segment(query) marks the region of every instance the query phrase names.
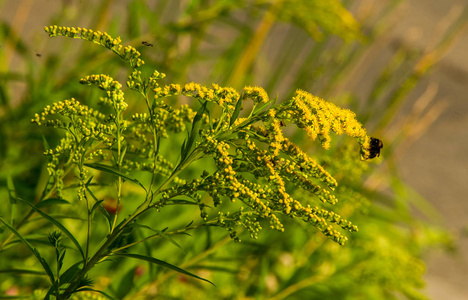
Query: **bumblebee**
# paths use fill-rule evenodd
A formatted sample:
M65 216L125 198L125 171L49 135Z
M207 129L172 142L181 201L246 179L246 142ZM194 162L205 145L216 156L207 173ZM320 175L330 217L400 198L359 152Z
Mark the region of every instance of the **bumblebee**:
M368 159L370 159L380 156L381 147L382 149L383 147L383 142L379 139L371 137L370 140L369 156Z

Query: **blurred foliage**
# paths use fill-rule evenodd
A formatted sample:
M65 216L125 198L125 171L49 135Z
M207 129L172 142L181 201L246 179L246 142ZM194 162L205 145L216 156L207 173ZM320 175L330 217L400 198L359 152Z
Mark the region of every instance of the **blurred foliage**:
M149 264L136 264L131 260L119 260L118 264L99 265L93 272L94 286L117 298L146 299L157 295L158 299L202 298L233 299L265 298L280 299L381 299L422 299L424 264L422 258L428 249L438 246L452 246L448 233L412 215L423 200L401 181L395 166L393 152L411 133L411 128L403 127L397 136L384 136L409 92L457 39L467 20L465 10L439 38L440 43L430 49L418 50L401 46L380 70L375 63L362 64L372 45L381 44L385 32L394 24L401 1L387 1L379 7L367 9L365 0L362 4L332 1L326 6L323 1L264 1L196 1L128 1L120 7L109 1L84 1L65 1L46 24L66 24L97 29L131 42L145 57L147 73L155 69L168 73L168 81L184 83L192 81L240 87L247 85L263 85L269 94L286 94L299 88L352 109L366 126L380 135L385 144L379 166L365 168L361 162L347 157L349 145L337 138L331 150L325 151L310 144L299 134L286 130L294 141L303 145L340 183L335 195L340 199L336 209L360 228L343 248L327 240L317 230L291 222L286 224L286 233L264 231L256 241L245 237L241 244L233 244L224 232L202 228L195 233L197 238L177 237L184 252L165 239L144 246L144 251L213 281L216 287ZM43 157L44 140L55 146L60 136L30 124L30 118L44 106L71 97L85 99L88 106L97 105L99 97L95 89L82 89L77 80L87 73L121 74L122 63L109 54L72 40L51 41L41 32L41 36L26 41L14 25L2 21L0 33L0 196L6 204L0 207L0 216L9 221L14 217L19 221L11 226L23 225L21 233L36 247L41 248L55 228L33 216L28 224L21 224L21 218L29 211L27 206L7 199L21 198L33 202L47 183L46 161ZM47 278L35 267L36 260L25 246L0 251L0 294L18 295L40 294ZM157 220L146 220L157 229L166 224L176 227L193 218L196 211L169 210ZM72 216L78 212L77 208L55 205L56 217ZM379 73L376 78L355 79L366 74L366 68L372 68ZM0 232L2 246L8 243L9 231L2 225ZM352 88L355 84L369 81L371 89ZM431 219L430 209L419 211ZM9 275L1 271L8 269L15 271ZM154 46L144 46L143 41ZM22 68L13 68L18 63Z

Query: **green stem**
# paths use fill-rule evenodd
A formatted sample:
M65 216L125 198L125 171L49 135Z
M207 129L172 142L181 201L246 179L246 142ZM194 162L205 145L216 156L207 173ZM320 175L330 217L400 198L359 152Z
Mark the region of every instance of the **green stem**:
M115 106L116 116L116 121L115 121L117 129L117 158L116 162L117 166L119 172L121 172L121 163L123 158L121 156L121 146L122 148L121 141L121 111L116 107ZM118 216L118 212L119 210L122 191L122 178L118 176L117 197L117 206L115 214L113 218L113 223L110 232L112 234L115 229L115 228Z

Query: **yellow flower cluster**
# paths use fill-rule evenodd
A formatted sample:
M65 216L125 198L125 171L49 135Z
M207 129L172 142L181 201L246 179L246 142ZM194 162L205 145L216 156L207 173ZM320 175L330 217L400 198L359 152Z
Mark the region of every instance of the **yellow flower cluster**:
M196 83L192 82L182 86L178 84L170 84L163 87L157 87L153 90L155 94L155 99L172 96L183 95L197 99L213 102L217 103L221 107L233 110L237 100L239 99L239 93L235 89L231 88L223 88L216 84L213 84L211 89Z
M275 214L273 213L272 202L266 199L270 199L273 193L270 189L251 182L235 172L232 167L233 161L228 152L229 146L226 142L216 141L208 137L207 139L210 145L215 146L215 162L218 168L218 172L212 177L212 182L216 184L217 189L216 194L223 190L222 193L230 197L233 203L236 199L240 199L252 209L257 217L266 218L269 222L271 228L278 230L283 231L283 226ZM246 213L250 215L248 218L245 214L241 214L243 221L250 221L240 223L249 230L252 237L256 237L258 227L253 217L252 212Z
M242 177L242 173L237 173L233 168L234 160L228 151L230 147L227 143L207 137L207 144L215 148L215 160L218 170L211 178L209 177L204 180L206 191L211 194L215 194L219 202L219 195L225 195L231 197L231 201L239 199L248 206L251 210L239 214L239 225L246 227L252 237L256 237L260 226L256 220L261 217L268 220L272 229L283 231L284 227L274 212L279 212L293 218L297 217L315 226L327 236L340 244L344 244L348 239L327 223L333 222L342 228L351 232L356 231L357 227L337 214L317 207L304 206L301 202L295 199L287 192L285 180L294 181L296 185L317 194L324 194L323 198L333 204L337 201L327 190L321 188L305 178L307 171L295 172L297 165L289 160L282 158L276 159L268 154L268 150L260 150L251 139L247 138L245 143L250 151L246 151L244 157L251 160L250 168L262 169L264 173L258 173L269 183L265 185L256 184ZM326 174L324 178L332 177L321 168L321 172ZM301 154L295 149L291 149L289 153ZM336 181L328 179L328 184L335 185ZM223 216L223 225L228 221ZM232 227L226 226L232 234ZM301 179L304 184L298 184ZM300 177L299 173L304 174Z
M356 120L355 115L352 111L338 107L332 103L325 101L299 89L295 94L291 103L291 107L288 110L297 126L304 129L310 138L314 140L320 135L322 145L325 149L329 149L331 140L330 133L332 131L339 135L344 134L356 138L361 142L367 137L366 131L360 123Z
M124 111L128 106L124 99L124 94L122 90L121 91L122 85L117 81L115 81L112 77L102 74L97 75L93 75L87 76L79 80L81 84L89 84L87 85L95 84L102 90L106 91L107 98L101 98L101 102L108 105L113 106L116 111Z
M216 163L220 172L215 174L215 180L217 184L216 199L223 195L236 199L240 199L252 209L258 217L267 219L270 223L272 228L283 230L282 224L273 212L279 212L293 218L297 217L312 224L339 244L344 244L347 238L332 227L328 222L334 223L348 231L356 231L357 227L335 213L305 205L307 197L301 196L301 202L291 196L286 187L287 182L293 183L296 188L300 188L313 194L322 201L333 205L338 201L331 192L337 186L337 182L324 168L285 137L281 128L284 124L282 120L288 117L297 123L311 126L306 121L313 119L313 114L318 115L317 110L325 109L317 119L317 125L324 124L316 135L323 135L332 131L339 134L346 133L361 140L365 140L366 136L362 127L347 110L342 110L333 105L327 105L324 101L317 98L314 106L316 110L311 108L311 99L307 99L309 103L305 114L291 115L292 107L299 105L305 105L304 97L310 94L299 95L291 101L295 105L286 104L281 108L267 110L261 119L265 127L251 125L243 127L245 133L241 135L245 143L245 149L236 143L237 159L245 163L235 164L236 168L232 167L233 162L232 157L227 150L226 142L219 142L222 146L217 146ZM267 185L251 188L252 182L243 177L242 172L252 172L260 181L265 180ZM268 145L268 149L261 149L254 140ZM323 188L312 180L316 179L327 186ZM209 136L210 143L214 142ZM234 168L242 173L237 173ZM222 188L227 185L227 189Z
M371 146L371 137L367 136L363 139L362 139L363 141L361 145L361 158L362 160L366 160L370 158L371 154L370 150Z
M31 121L31 122L40 125L60 127L64 123L60 120L48 120L45 118L49 115L57 114L68 117L77 116L91 116L101 120L105 119L105 115L96 110L94 110L85 105L81 105L78 101L73 98L72 99L57 102L50 106L51 105L46 106L40 114L36 113Z
M238 92L233 88L229 87L221 87L217 84L213 84L212 86L216 96L218 97L217 103L222 107L228 108L229 110L233 110L236 104L236 103L240 96Z
M120 37L112 38L109 34L98 31L94 31L90 29L83 28L77 27L65 27L53 25L44 27L44 30L48 33L50 37L59 36L64 36L72 38L78 38L90 41L111 50L118 55L125 61L129 63L132 68L137 68L144 64L144 61L139 58L140 54L134 47L128 46L124 47L121 45L121 41Z
M207 101L214 101L216 97L214 89L211 89L199 84L192 82L191 83L185 84L183 88L183 94L186 96L192 97L196 99L199 99Z
M175 133L186 131L187 123L191 123L196 114L188 105L182 105L177 109L168 110L163 107L156 105L153 109L153 116L151 119L148 114L144 113L143 114L139 113L132 115L132 119L136 124L130 129L136 140L140 141L142 143L147 143L147 136L151 136L153 132L149 126L148 128L148 123L152 123L160 136L166 138L170 137L169 136L168 132L171 131Z
M244 98L251 98L254 102L255 103L263 104L268 102L269 100L268 94L266 92L263 88L255 86L254 87L250 86L247 86L243 88L244 94Z
M265 124L266 127L270 133L268 134L269 140L269 149L273 156L275 157L279 155L280 151L282 148L282 142L283 144L285 137L284 139L283 133L281 127L281 121L279 121L276 117L276 112L273 108L268 111L269 120L271 121Z
M289 140L285 139L283 143L283 151L295 159L296 163L299 167L300 172L306 174L323 182L332 190L338 185L337 181L321 166L312 158L301 150L300 148Z

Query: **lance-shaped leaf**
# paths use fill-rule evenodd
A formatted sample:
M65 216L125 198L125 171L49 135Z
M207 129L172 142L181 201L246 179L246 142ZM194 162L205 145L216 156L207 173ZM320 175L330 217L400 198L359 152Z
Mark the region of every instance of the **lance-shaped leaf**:
M238 117L242 106L243 94L239 97L239 98L236 105L235 109L231 117L230 122L230 126L235 122Z
M150 238L160 236L166 239L170 242L175 246L178 247L185 255L185 250L173 239L168 236L165 232L167 229L167 228L160 230L154 229L148 226L140 224L136 224L135 226L139 226L138 227L147 229L156 233L156 234L149 237L147 238Z
M85 163L84 165L91 168L98 170L117 176L125 179L135 183L142 187L145 191L146 193L146 190L142 184L136 179L128 176L114 169L110 166L105 165L97 163Z
M55 280L54 276L50 267L43 257L40 255L39 251L35 248L24 238L23 238L21 234L12 227L6 222L4 220L1 216L0 221L12 232L31 250L34 255L42 265L52 284L54 284Z
M127 257L134 258L156 264L170 269L185 275L189 276L208 282L213 285L214 285L212 282L187 271L178 267L166 262L152 257L135 254L125 253L117 253L119 254L115 254L112 256Z
M135 275L135 271L136 267L132 267L134 268L129 269L121 279L117 284L117 288L113 294L118 299L124 299L125 296L131 291L134 286Z
M275 98L269 100L269 101L258 107L253 111L253 115L254 115L262 111L266 108L270 106L273 106L276 102L278 98L279 97L275 97Z
M15 220L17 201L17 195L12 176L10 172L7 172L7 186L9 194L10 204L10 208L11 224L15 225Z
M82 287L84 288L80 288L76 291L79 292L87 291L99 293L108 298L109 299L114 300L116 299L106 293L102 291L88 287Z
M74 278L81 270L80 266L82 263L81 261L76 263L70 267L64 272L62 274L60 277L60 281L61 285L71 283Z
M16 274L35 275L44 276L42 275L47 275L47 273L40 271L25 269L3 269L5 270L0 270L0 274L3 273Z
M108 222L109 229L109 231L112 226L113 219L112 217L103 206L102 203L105 200L98 200L96 196L94 194L89 187L91 181L93 177L91 177L88 181L85 186L88 192L96 202L93 206L91 210L90 211L92 217L96 208L99 207L99 208L101 212L104 216Z
M197 112L197 113L193 120L192 124L192 128L186 143L182 151L181 160L182 161L184 161L192 147L196 138L201 127L201 124L202 118L207 108L207 101L203 103L203 104Z
M51 198L44 200L40 202L36 205L37 208L41 208L50 206L54 205L71 204L71 203L63 199L57 198Z
M83 259L84 260L85 260L85 256L80 244L72 234L58 221L56 219L45 213L35 206L27 201L19 198L17 198L28 205L43 217L52 223L62 231L73 243L79 251Z

